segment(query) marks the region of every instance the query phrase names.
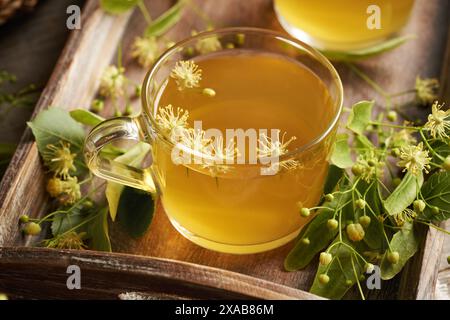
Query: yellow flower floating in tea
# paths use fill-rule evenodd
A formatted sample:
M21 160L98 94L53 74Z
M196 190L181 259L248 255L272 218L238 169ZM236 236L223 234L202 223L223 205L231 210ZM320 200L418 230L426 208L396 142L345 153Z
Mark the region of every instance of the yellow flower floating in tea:
M199 83L202 78L202 72L199 68L197 64L190 60L186 61L178 61L172 71L170 75L176 82L180 91L186 89L190 89L194 88L199 87Z

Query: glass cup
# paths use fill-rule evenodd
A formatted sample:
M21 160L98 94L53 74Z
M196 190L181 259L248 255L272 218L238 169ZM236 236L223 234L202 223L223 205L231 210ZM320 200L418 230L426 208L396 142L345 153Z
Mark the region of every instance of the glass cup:
M274 0L274 7L279 21L285 30L293 36L319 49L324 50L344 51L362 49L372 46L389 38L401 29L407 22L414 4L414 0L323 0L319 1L301 0Z
M106 120L91 131L85 142L85 156L89 167L94 174L102 178L147 191L159 193L166 213L173 226L186 238L203 247L221 252L241 254L261 252L278 247L295 238L300 230L311 218L302 218L299 214L299 203L305 206L314 206L320 200L328 168L328 161L342 107L343 91L339 76L329 61L313 48L295 39L272 31L254 28L230 28L201 33L178 43L163 54L148 73L142 86L142 113L135 118L123 117ZM220 41L222 45L216 48L216 54L238 50L249 52L274 55L300 63L319 79L328 93L329 101L329 121L321 125L320 134L280 157L280 164L295 160L296 168L288 172L281 170L269 175L260 174L267 168L266 164L258 163L251 165L232 164L233 170L213 175L201 165L174 163L171 153L176 146L172 138L166 134L157 119L159 101L175 64L189 55L189 59L201 59L203 55L191 49L206 38ZM143 141L151 145L152 163L150 167L141 169L125 165L103 157L100 152L105 145L123 139ZM195 154L195 150L187 148L184 152ZM269 116L274 117L277 111L275 107Z

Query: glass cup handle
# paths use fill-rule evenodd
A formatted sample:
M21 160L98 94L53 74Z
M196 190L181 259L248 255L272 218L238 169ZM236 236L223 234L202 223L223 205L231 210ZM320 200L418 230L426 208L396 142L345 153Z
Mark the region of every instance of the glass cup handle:
M120 117L107 120L94 127L88 135L85 142L84 149L84 154L87 165L93 174L101 178L150 192L156 192L156 188L149 170L143 170L112 160L106 158L101 155L101 150L109 143L120 140L134 140L146 142L143 136L139 121L139 117L132 118L128 117Z

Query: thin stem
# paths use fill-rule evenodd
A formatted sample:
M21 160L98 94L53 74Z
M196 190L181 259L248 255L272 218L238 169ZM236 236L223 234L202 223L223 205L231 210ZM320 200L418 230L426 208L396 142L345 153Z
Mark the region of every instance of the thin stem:
M437 230L444 233L448 235L450 235L450 231L447 230L439 227L431 223L427 222L423 220L417 220L419 219L415 220L420 223L436 229Z
M408 90L402 91L397 93L391 94L389 95L392 97L397 97L412 93L416 93L416 90L414 89L410 89Z
M357 274L353 259L353 257L351 257L351 259L352 267L357 284L359 291L361 295L362 300L365 300L365 297L363 292L362 289L359 279L358 275Z
M359 69L353 64L349 62L346 62L346 65L356 74L365 81L377 92L381 95L386 98L386 97L390 96L389 94L374 81L370 78L363 72Z
M191 0L185 0L188 5L189 5L196 15L202 19L207 25L209 27L214 27L214 23L213 22L208 16L196 3Z
M138 6L144 18L148 25L150 25L152 23L152 19L146 6L145 7L145 3L143 1L139 1L138 4Z
M421 127L415 127L411 126L397 125L388 123L373 121L372 121L368 123L372 125L388 127L401 129L416 130L420 130L423 128Z
M445 161L445 158L440 155L432 148L428 142L428 141L423 132L423 129L420 129L419 132L424 142L427 147L431 152L434 155L440 159L440 160Z

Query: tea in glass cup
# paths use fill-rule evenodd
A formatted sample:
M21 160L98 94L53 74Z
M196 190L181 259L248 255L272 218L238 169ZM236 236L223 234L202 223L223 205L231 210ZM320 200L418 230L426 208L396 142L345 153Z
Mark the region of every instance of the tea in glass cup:
M293 36L319 49L342 51L360 49L370 46L387 39L401 29L407 22L414 4L414 0L325 0L318 1L302 0L274 0L274 6L279 20L284 29Z
M276 248L295 238L300 230L309 220L300 216L298 208L314 206L321 197L328 168L328 161L342 102L342 87L338 75L330 63L314 49L298 41L271 31L249 28L232 28L200 34L178 44L163 55L147 76L143 88L143 113L137 119L120 118L107 121L92 131L86 143L88 163L92 171L100 176L147 190L157 189L161 196L161 202L173 226L184 236L195 243L206 248L227 253L254 253ZM152 145L152 166L139 174L136 168L125 179L111 174L114 164L97 157L98 152L107 141L105 133L112 135L112 130L121 133L123 137L144 140ZM195 51L194 55L185 53L206 39L220 42L212 52ZM236 37L245 37L245 42L231 46Z

